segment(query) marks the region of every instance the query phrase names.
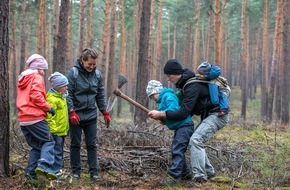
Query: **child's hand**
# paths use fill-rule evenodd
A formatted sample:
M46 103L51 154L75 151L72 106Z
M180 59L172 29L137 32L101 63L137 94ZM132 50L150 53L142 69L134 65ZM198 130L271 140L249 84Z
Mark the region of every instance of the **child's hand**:
M52 107L51 107L48 112L53 116L55 115L55 109Z

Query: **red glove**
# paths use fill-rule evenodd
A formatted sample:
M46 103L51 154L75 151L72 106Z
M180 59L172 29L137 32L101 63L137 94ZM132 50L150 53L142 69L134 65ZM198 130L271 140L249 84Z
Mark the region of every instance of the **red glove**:
M78 115L75 111L70 111L69 114L70 123L74 125L78 125L80 120L79 116Z
M111 117L108 111L101 111L104 117L105 122L107 126L108 128L109 126L111 121Z

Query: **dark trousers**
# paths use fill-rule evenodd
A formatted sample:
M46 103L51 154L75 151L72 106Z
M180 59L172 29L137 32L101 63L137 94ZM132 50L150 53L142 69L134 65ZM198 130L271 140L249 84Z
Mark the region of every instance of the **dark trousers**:
M190 174L190 169L187 164L185 155L189 142L190 139L194 131L193 127L194 129L193 123L187 123L182 127L178 128L174 133L172 144L172 150L171 148L172 154L172 163L171 167L168 171L168 174L174 178L180 178Z
M63 136L59 136L52 134L53 136L53 138L55 142L54 151L55 157L55 161L52 166L52 169L54 173L56 173L60 171L63 167L64 166L63 163L63 149L65 137Z
M80 175L81 171L81 161L80 150L82 138L82 131L84 132L86 145L87 152L87 156L89 168L89 172L91 176L96 175L98 175L98 171L97 150L96 141L97 131L97 127L96 123L92 124L89 124L71 125L70 128L71 146L70 144L70 160L72 172L74 174Z
M31 175L35 175L34 169L35 170L38 164L45 164L49 166L51 166L54 162L54 145L55 143L50 132L47 122L44 120L41 121L36 123L28 126L21 126L21 128L22 132L25 137L26 141L31 148L29 155L28 164L28 165L25 172Z

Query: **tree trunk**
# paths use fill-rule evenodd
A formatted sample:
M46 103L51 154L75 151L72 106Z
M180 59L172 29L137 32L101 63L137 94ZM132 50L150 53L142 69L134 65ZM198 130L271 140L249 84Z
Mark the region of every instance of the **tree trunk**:
M124 0L122 0L120 1L121 15L121 37L120 50L119 67L119 73L125 75L127 74L126 69L126 37L125 20L124 13L125 11ZM120 98L118 98L117 116L120 117L120 115L122 111L122 99Z
M269 62L269 16L269 0L264 0L264 9L263 28L263 42L262 46L261 65L261 111L261 117L262 121L266 121L267 113L267 106L268 92L267 87L268 89L268 73L267 66Z
M219 39L220 25L219 19L220 7L219 9L220 5L218 4L220 4L219 0L215 0L215 5L214 3L215 9L214 8L215 14L215 23L214 27L215 49L215 65L219 65L220 63L220 59L219 61L220 55L219 57L220 53L219 51L220 49Z
M73 13L72 15L73 9L73 5L72 0L70 0L69 13L68 21L67 36L67 53L66 53L68 61L67 59L67 63L69 63L65 66L67 66L66 69L67 70L72 67L73 67L74 63L73 58L74 57L73 54L73 40L72 36L73 36L72 24L73 26L72 21Z
M16 108L16 104L17 88L17 72L14 72L18 70L17 69L16 65L17 61L16 56L17 58L16 43L16 22L15 18L16 6L15 0L11 0L10 3L10 22L12 26L11 29L11 43L9 51L10 57L9 66L10 64L9 72L10 70L9 80L10 78L10 88L12 91L12 97L13 101L11 107L13 108L13 112L15 116L17 111Z
M9 34L8 24L9 12L9 0L3 0L0 4L0 34L1 32L0 39L0 55L1 59L0 66L0 106L0 149L0 178L9 176L10 171L9 170L9 128L10 122L9 113L10 109L9 104L9 87L8 66Z
M151 0L143 0L140 31L140 37L139 46L138 72L137 73L136 98L137 102L138 102L146 107L148 107L148 98L146 92L146 88L149 77L148 72L149 61L148 58L149 42L148 44L149 39L150 27L150 18ZM135 125L142 126L146 123L147 115L148 114L139 109L136 109L134 117L134 121Z
M154 66L152 74L152 79L154 79L161 80L161 76L159 74L163 67L161 69L162 61L161 63L162 53L162 23L163 5L163 0L160 0L159 9L157 20L156 41L155 47L156 47L155 51L154 60ZM152 28L151 29L152 31Z
M201 6L196 0L196 8L195 10L197 23L196 24L195 36L194 45L194 59L192 67L193 67L193 70L196 70L198 65L201 63L200 56L200 49L201 51L200 44L201 46L200 39L200 35L201 37L200 33L201 29L200 28L201 24L200 26L200 12Z
M80 0L79 16L79 20L78 37L78 50L77 54L80 55L81 55L82 52L84 48L83 45L84 47L84 35L83 37L84 31L84 21L85 17L84 12L84 0Z
M56 57L58 53L57 50L58 33L59 23L59 0L54 0L54 14L53 31L53 57L54 57ZM55 58L53 60L54 62ZM54 65L54 64L55 63L51 64Z
M272 117L273 105L274 97L276 84L276 80L278 67L278 59L279 55L278 53L279 39L283 33L281 30L283 14L283 4L284 0L277 0L277 5L276 22L274 35L273 42L273 52L271 66L270 82L269 89L268 108L267 116L267 120L268 122L272 122L273 116Z
M87 18L87 22L85 41L85 46L86 48L90 48L93 47L93 34L94 30L93 25L93 7L94 7L93 5L94 1L90 0L88 0L87 5L87 10L88 8L87 13L88 13Z
M105 84L106 87L107 85L106 67L107 65L107 48L109 40L109 22L110 4L110 0L106 0L104 20L103 40L103 45L100 65L100 70L104 78Z
M62 73L65 74L66 72L65 68L67 67L67 59L66 55L67 47L67 33L68 23L69 9L70 1L68 0L62 0L61 3L59 18L59 27L57 43L57 53L58 54L54 55L54 71L57 71Z
M46 41L45 37L46 29L46 13L45 0L40 0L39 3L39 9L37 29L36 28L37 36L36 41L37 53L42 55L42 56L46 57Z
M210 61L210 48L211 34L212 22L213 14L209 13L208 25L207 29L206 40L205 57L205 60Z
M290 95L289 97L290 87L289 82L290 74L289 69L290 71L290 53L289 49L290 43L290 1L285 1L284 10L284 49L283 60L284 68L281 74L282 79L282 95L281 97L282 101L281 120L283 124L288 124L289 122L289 109Z
M115 46L116 31L115 26L116 28L116 0L111 0L111 18L110 25L111 23L110 30L110 39L109 54L108 71L106 72L110 73L107 75L107 98L112 95L114 91L117 86L116 79L117 79L116 74L115 59L115 55L116 49L115 51L116 44Z
M20 57L20 67L19 74L23 71L25 67L26 55L25 56L26 48L26 17L26 0L22 0L21 9L21 16L20 20L21 22L20 29L22 32L21 31L20 48L20 52L21 50Z
M246 119L246 115L247 97L247 87L248 81L246 73L247 71L247 45L246 34L247 30L246 23L246 18L247 0L244 0L242 3L242 10L241 36L241 42L242 46L241 53L241 83L242 97L242 101L241 116L245 121Z

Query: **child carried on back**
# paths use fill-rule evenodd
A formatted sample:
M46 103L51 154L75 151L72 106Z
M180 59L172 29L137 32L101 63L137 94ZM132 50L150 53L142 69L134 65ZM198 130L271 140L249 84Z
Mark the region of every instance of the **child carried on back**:
M224 116L222 115L228 114L229 110L229 100L227 94L226 95L223 91L219 90L219 86L215 84L211 83L208 84L209 88L210 94L212 104L216 105L219 104L219 116ZM221 72L221 71L220 67L213 65L207 62L203 62L198 66L197 71L199 75L199 79L204 80L212 80L216 79L220 76Z

